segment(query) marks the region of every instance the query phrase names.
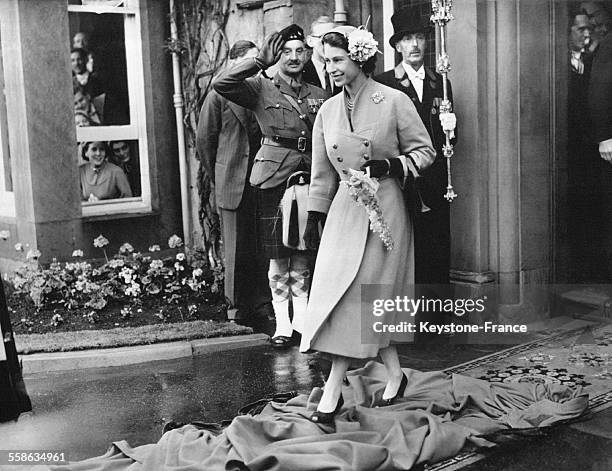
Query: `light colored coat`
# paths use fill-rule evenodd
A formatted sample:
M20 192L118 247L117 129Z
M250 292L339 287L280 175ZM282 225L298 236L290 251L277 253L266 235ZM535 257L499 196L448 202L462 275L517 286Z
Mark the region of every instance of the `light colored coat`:
M374 343L363 343L361 333L361 287L365 284L384 285L379 293L383 298L414 283L414 255L411 223L406 210L401 186L397 179L382 178L377 193L385 220L389 225L394 244L393 251L387 251L379 237L369 229L369 221L365 209L354 202L345 185L338 185L338 179L347 180L350 168L359 169L367 160L392 158L401 155L410 156L420 169L430 166L436 156L427 132L414 106L408 97L403 93L368 79L356 95L351 120L355 131L351 131L343 92L325 102L318 113L313 130L313 162L308 209L328 213L315 267L301 346L302 351L314 350L356 358L375 357L379 349L389 344L389 336L377 336Z

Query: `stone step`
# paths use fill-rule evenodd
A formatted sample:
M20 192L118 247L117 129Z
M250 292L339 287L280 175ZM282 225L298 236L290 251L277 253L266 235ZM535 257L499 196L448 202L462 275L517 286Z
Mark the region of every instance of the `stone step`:
M560 295L561 301L565 306L565 308L571 310L574 317L585 318L585 316L595 319L612 321L612 288L596 287L598 288L589 287L591 288L579 288L570 290L565 292Z

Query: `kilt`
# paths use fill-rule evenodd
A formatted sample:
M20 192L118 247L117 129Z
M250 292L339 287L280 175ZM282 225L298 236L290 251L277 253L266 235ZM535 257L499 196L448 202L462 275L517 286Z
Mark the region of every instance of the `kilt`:
M278 259L290 257L296 251L284 246L282 240L282 218L279 205L285 190L285 184L273 188L265 189L255 188L257 200L257 251L269 259Z

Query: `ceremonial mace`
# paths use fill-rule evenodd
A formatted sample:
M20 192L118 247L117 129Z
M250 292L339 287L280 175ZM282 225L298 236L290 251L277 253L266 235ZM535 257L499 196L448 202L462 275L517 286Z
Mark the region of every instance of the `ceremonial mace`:
M436 26L439 32L440 42L440 54L437 61L437 71L443 76L443 99L440 106L440 115L452 112L452 105L448 95L448 81L447 74L451 70L450 61L446 48L446 24L455 18L451 15L452 0L432 0L432 11L431 20ZM454 154L453 146L451 143L451 130L445 130L446 141L443 147L443 153L447 161L447 191L444 197L451 203L457 196L453 188L451 178L451 159Z

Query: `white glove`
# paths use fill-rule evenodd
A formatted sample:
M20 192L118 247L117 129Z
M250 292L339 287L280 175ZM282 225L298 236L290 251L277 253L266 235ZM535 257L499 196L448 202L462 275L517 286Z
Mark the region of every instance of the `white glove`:
M439 117L443 131L451 133L448 135L451 139L455 137L454 131L456 127L456 115L453 113L439 113Z
M608 139L599 143L599 150L601 157L602 158L608 162L612 164L612 139Z

